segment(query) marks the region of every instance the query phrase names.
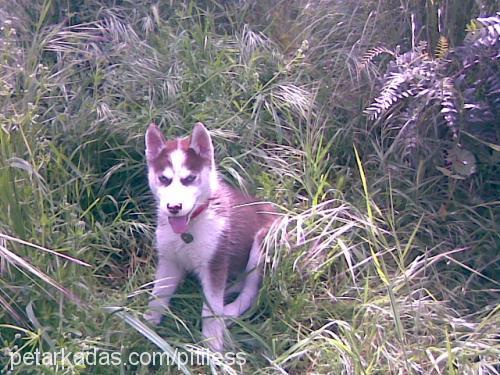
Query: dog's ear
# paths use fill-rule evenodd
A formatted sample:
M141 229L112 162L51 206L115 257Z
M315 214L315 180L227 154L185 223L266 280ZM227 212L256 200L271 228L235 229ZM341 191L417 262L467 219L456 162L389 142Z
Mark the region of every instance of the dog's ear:
M164 148L166 141L161 131L155 123L151 123L148 128L146 134L145 140L146 148L146 157L148 161L153 159L158 156L162 149Z
M202 123L198 121L195 125L192 133L190 146L197 154L206 159L213 161L214 153L211 137L208 131Z

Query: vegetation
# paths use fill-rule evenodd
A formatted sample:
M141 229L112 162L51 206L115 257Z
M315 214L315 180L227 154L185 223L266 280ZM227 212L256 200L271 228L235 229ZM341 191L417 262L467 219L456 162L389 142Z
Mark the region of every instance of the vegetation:
M495 1L429 0L424 2L385 0L263 1L120 2L39 0L4 1L0 3L0 231L0 366L13 374L63 373L74 374L156 373L425 374L498 374L500 363L499 325L500 217L500 150L499 9ZM152 331L141 319L151 292L154 267L154 210L146 182L143 137L149 122L154 121L171 137L186 134L196 121L203 121L213 133L220 170L229 182L276 203L284 216L266 240L266 276L258 304L231 328L230 350L244 354L244 364L204 351L200 333L201 296L197 283L189 279L179 290L163 325ZM95 349L101 354L120 353L123 361L132 353L165 352L178 362L169 366L154 364L86 365L65 358L34 365L13 363L14 355L65 350L74 353ZM178 353L199 354L209 365L184 365Z

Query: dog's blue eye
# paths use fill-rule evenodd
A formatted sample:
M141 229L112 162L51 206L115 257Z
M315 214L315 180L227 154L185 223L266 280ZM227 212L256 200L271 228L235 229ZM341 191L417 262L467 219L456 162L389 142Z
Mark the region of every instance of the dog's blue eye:
M196 176L194 175L190 175L182 179L181 180L182 184L184 185L188 185L192 183L196 178Z
M172 179L167 177L163 175L160 175L158 178L161 184L162 183L164 185L168 186L172 181Z

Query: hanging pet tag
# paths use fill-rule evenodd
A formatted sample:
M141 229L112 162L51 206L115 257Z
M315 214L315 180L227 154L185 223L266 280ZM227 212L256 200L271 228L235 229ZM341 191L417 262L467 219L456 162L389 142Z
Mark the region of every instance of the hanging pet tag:
M194 239L192 234L190 233L182 233L181 235L181 239L187 244L191 243L193 240Z

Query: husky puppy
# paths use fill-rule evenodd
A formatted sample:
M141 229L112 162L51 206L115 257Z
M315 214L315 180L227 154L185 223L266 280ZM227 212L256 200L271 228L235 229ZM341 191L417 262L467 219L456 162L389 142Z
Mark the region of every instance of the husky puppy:
M159 324L163 312L179 283L187 273L193 273L200 281L204 296L202 312L202 333L209 347L216 351L223 351L225 327L224 318L236 318L251 307L257 297L261 281L260 251L262 241L275 218L272 206L258 201L229 186L219 177L215 167L213 146L210 134L202 123L196 123L190 137L166 140L158 127L152 123L148 128L145 141L149 185L156 199L157 213L156 245L158 261L152 299L145 317L152 324ZM232 303L225 304L225 295L235 291L239 293ZM241 280L231 286L231 280Z

